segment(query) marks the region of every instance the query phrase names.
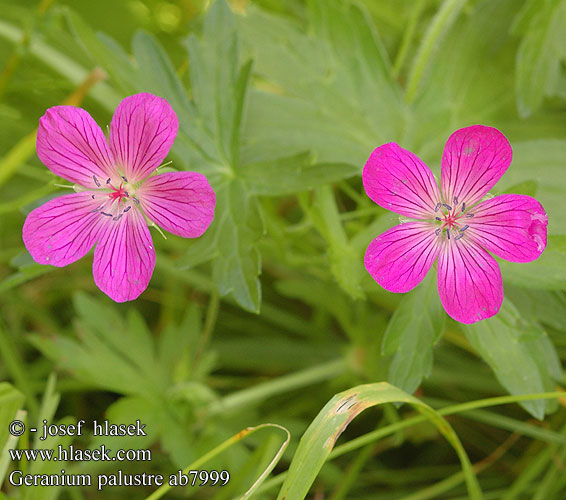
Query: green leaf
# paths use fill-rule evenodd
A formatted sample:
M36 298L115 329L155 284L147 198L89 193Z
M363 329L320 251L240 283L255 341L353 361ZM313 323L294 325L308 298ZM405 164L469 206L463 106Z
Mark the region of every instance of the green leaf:
M26 282L43 275L53 270L53 266L48 266L35 263L31 263L20 267L18 271L4 278L0 283L0 293L10 290Z
M535 197L541 202L549 217L548 234L566 234L566 219L564 215L564 196L566 192L566 177L564 173L564 160L566 156L566 140L546 139L513 143L513 160L510 167L495 188L507 192L521 192L510 189L515 185L527 182L535 182L537 187Z
M367 408L385 403L404 402L411 404L436 426L457 452L465 475L470 499L479 499L483 497L467 456L457 436L451 427L440 415L427 405L399 389L384 382L373 384L361 385L335 395L318 414L302 437L291 463L287 476L277 498L279 500L304 500L320 470L331 452L338 438L354 418Z
M504 299L501 309L496 316L470 325L463 325L465 335L475 349L492 369L500 383L513 395L536 393L554 389L555 385L553 381L561 372L555 351L546 334L541 328L524 320L516 308L508 299ZM543 419L547 403L545 399L536 401L525 401L520 404L537 419Z
M558 74L561 68L561 61L566 60L565 36L564 32L566 24L566 0L545 0L538 2L527 31L523 38L517 54L517 74L516 78L517 100L517 106L521 117L528 117L541 105L543 97L553 93L558 81Z
M64 7L63 12L70 25L73 35L91 57L91 66L93 67L97 65L102 66L111 77L113 83L119 87L124 93L131 94L135 92L136 84L136 71L130 59L118 43L102 33L95 33L91 28L81 17L68 7ZM105 103L107 107L116 106L118 101Z
M47 356L58 363L62 368L72 371L76 377L88 384L119 393L152 397L161 396L166 383L165 369L156 362L153 351L153 344L149 331L137 312L132 312L125 318L105 299L95 300L84 294L76 294L75 299L75 306L78 312L77 328L80 333L80 342L72 338L61 336L54 338L47 338L39 336L31 336L31 342Z
M438 11L432 20L422 40L411 67L408 78L406 98L408 102L412 102L417 94L427 71L433 51L440 45L440 42L454 22L465 5L468 0L444 0Z
M9 437L8 427L9 423L15 419L16 413L22 407L24 399L23 395L11 385L6 382L0 382L0 450L3 449Z
M514 263L498 259L505 283L509 283L521 287L540 290L562 290L566 289L566 236L549 236L546 249L538 259L532 262L526 263Z
M252 312L259 312L261 297L261 289L258 277L261 271L261 257L256 245L263 234L263 222L257 200L248 193L246 187L241 181L235 179L230 182L219 187L217 191L217 210L211 231L216 235L216 246L218 254L213 269L213 278L218 286L220 293L224 295L231 294L242 307Z
M217 0L211 6L205 18L201 40L193 33L188 38L186 44L189 53L191 84L194 102L199 115L208 129L216 139L221 161L234 169L239 163L238 145L245 92L251 67L251 62L239 69L239 50L234 16L225 0Z
M558 291L533 290L528 288L522 288L511 286L505 286L505 294L510 298L513 303L521 312L522 316L532 322L547 325L557 330L566 331L566 324L564 320L564 311L566 311L566 297L564 292Z
M309 150L315 151L320 162L342 162L361 166L377 142L393 139L401 134L404 119L400 89L392 77L387 55L370 18L362 7L350 2L312 0L309 4L309 19L316 37L309 36L287 19L269 14L251 6L239 20L244 46L254 58L256 70L267 83L263 88L269 92L252 92L248 117L249 127L246 132L245 156L248 162L260 162L274 157L283 157Z
M514 68L512 63L513 45L506 42L508 28L516 9L516 2L512 0L502 0L497 2L484 1L473 2L465 16L461 15L448 32L442 44L428 62L429 74L422 87L420 95L411 108L413 112L406 129L405 147L417 152L424 161L430 159L438 164L446 139L455 129L477 123L489 124L507 114L515 113L514 98Z
M382 349L383 355L394 355L389 370L388 382L409 393L413 393L421 383L422 379L430 374L433 362L433 348L443 332L445 317L444 311L438 297L436 281L436 273L430 271L427 277L415 290L405 295L399 306L395 311L388 325L383 340Z
M308 204L303 196L302 206L313 222L318 231L322 234L328 243L328 257L331 271L333 276L344 291L354 298L363 298L364 294L360 283L364 274L362 253L360 248L349 242L341 221L333 190L328 186L323 186L315 191L313 204Z
M336 163L314 163L311 153L306 152L288 157L245 165L241 172L251 192L255 194L273 196L291 194L312 189L326 183L332 183L360 173L358 168L348 164Z
M179 121L179 133L171 149L177 160L186 170L195 170L208 176L216 175L221 161L212 132L206 128L194 104L189 98L183 85L166 53L153 36L139 31L133 39L132 48L139 69L137 85L139 90L148 91L166 98L177 114Z

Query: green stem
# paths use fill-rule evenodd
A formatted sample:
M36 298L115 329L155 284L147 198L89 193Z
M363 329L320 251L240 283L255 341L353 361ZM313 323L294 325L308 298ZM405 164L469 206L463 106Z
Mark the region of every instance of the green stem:
M221 400L209 406L205 413L206 418L222 413L232 411L241 407L245 407L266 399L275 395L280 394L328 380L342 374L346 371L346 363L343 359L339 359L288 375L283 376L278 378L232 394L225 397Z
M207 311L203 330L194 360L194 368L195 370L208 344L215 326L219 308L219 295L217 291L214 291L211 295L209 305Z
M442 38L450 27L464 6L467 0L445 0L430 24L418 50L410 70L406 90L406 102L411 103L415 99L431 57Z
M414 35L415 29L426 2L426 0L418 0L414 7L406 29L403 38L400 48L397 54L393 69L393 76L397 79L404 63Z

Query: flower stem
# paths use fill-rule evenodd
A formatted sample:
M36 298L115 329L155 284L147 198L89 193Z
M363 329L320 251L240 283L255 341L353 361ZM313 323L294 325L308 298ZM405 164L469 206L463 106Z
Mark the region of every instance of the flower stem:
M442 38L453 23L468 0L445 0L430 24L412 64L409 74L406 90L406 102L410 103L414 101L425 74L429 60Z
M346 370L346 363L344 359L339 359L325 363L260 384L253 387L236 392L225 397L221 400L212 404L204 411L207 418L217 414L235 410L235 409L253 404L273 396L279 394L317 383L325 381L343 374Z

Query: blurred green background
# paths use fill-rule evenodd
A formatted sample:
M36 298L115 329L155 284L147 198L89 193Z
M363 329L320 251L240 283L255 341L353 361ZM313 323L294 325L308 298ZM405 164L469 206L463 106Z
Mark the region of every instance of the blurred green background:
M555 397L480 409L485 398L559 391L566 382L561 366L566 354L566 0L287 0L217 2L142 0L0 0L0 382L0 448L12 445L5 427L19 409L26 409L28 423L105 419L126 423L141 419L149 429L147 438L77 438L77 447L148 448L154 453L150 463L119 463L125 473L172 472L183 468L243 428L269 422L285 426L293 438L269 480L254 491L254 498L276 498L285 477L309 490L314 458L295 455L301 436L322 409L321 419L335 415L323 406L336 394L364 383L388 382L437 409L469 401L471 408L456 408L448 419L465 448L486 499L564 499L566 488L566 409ZM157 266L148 290L134 303L115 304L93 285L91 255L64 269L36 265L23 246L20 233L27 212L63 191L35 154L35 129L46 108L68 102L84 107L104 129L121 98L143 90L167 98L179 116L180 131L170 155L173 169L204 172L217 192L216 218L206 235L196 241L152 232L157 252ZM363 254L370 241L399 220L371 202L362 189L361 170L372 149L391 140L419 155L438 175L443 144L455 129L477 123L498 127L513 144L514 162L492 192L525 193L540 199L549 215L549 246L538 261L526 265L501 262L506 298L500 315L468 327L450 320L440 306L433 274L407 295L388 294L363 269ZM387 404L357 416L336 443L344 448L322 467L307 498L403 499L470 498L461 464L449 441L429 422L414 422L414 406ZM165 498L239 498L266 469L281 445L281 432L267 427L217 455L202 468L231 471L228 487L174 488ZM152 488L15 488L5 479L0 498L40 499L147 498ZM64 466L71 473L114 473L117 463L75 462ZM59 472L62 463L19 464L33 474ZM15 468L3 450L0 472ZM332 420L314 421L323 431L331 430ZM17 444L24 449L33 445L25 435ZM69 444L69 438L55 438L48 445Z

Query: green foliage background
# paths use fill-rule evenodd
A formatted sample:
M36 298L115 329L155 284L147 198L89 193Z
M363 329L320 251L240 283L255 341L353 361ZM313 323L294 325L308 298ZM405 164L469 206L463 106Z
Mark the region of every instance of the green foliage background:
M202 467L230 470L229 486L173 489L166 498L238 498L252 486L247 498L413 499L482 498L562 500L566 489L566 409L557 395L522 397L562 390L566 345L566 0L233 0L230 9L224 1L172 0L0 0L0 381L0 475L16 467L6 456L7 447L32 447L28 438L8 439L7 425L19 410L28 423L105 419L126 423L141 419L149 430L147 438L106 438L83 436L73 442L80 447L151 448L152 463L119 463L126 473L157 472L167 474L186 467L223 442L226 447ZM90 256L62 270L35 264L23 246L20 233L26 213L61 192L57 180L36 158L34 131L44 110L71 97L105 127L121 98L143 90L167 98L179 116L180 130L170 155L173 169L204 172L218 194L215 221L198 241L154 234L157 266L148 290L135 303L115 304L93 285ZM395 223L397 218L371 202L362 189L360 171L373 148L392 140L419 155L438 174L443 145L452 130L477 123L498 127L511 140L515 159L493 191L536 195L549 214L549 245L538 261L526 265L501 262L506 298L498 316L466 327L449 319L440 306L433 273L411 293L395 296L378 287L363 269L363 254L370 240ZM0 498L150 498L153 489L14 488L5 479ZM68 473L115 473L116 462L65 463ZM227 442L239 430L271 421L290 431L290 445L282 447L281 428L263 427ZM62 463L19 464L32 473L57 473ZM69 438L55 438L48 446L71 442ZM384 408L357 414L379 403Z

